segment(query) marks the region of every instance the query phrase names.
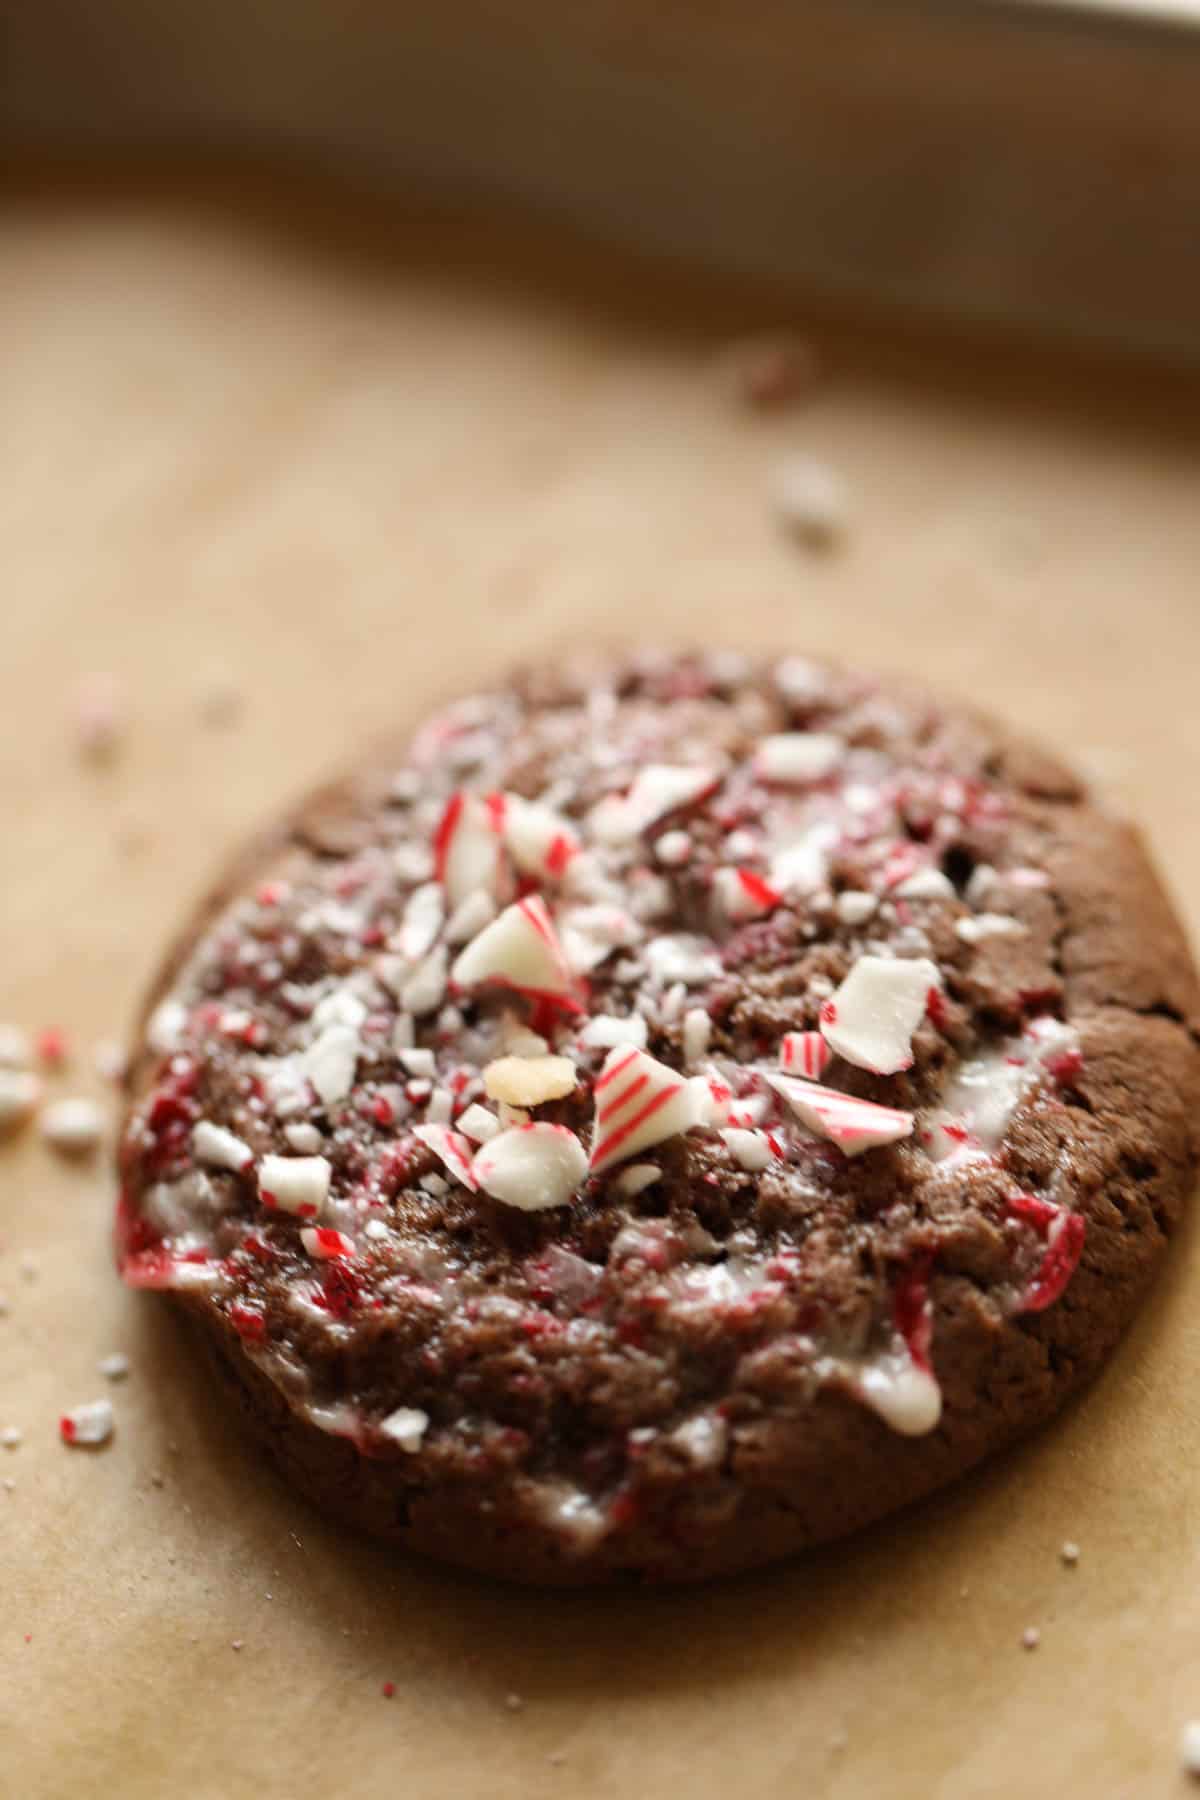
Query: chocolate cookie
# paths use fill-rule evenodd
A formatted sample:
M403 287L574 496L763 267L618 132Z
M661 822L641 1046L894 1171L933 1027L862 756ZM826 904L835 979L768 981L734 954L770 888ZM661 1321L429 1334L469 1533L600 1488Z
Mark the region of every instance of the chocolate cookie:
M1200 995L1180 931L1132 830L1091 803L1069 770L993 725L902 686L786 658L765 666L714 653L542 672L440 712L407 747L312 800L245 860L192 925L156 987L132 1070L118 1231L124 1279L166 1292L191 1318L256 1435L316 1502L382 1537L514 1578L575 1583L630 1572L682 1580L745 1567L860 1526L932 1489L1048 1417L1112 1348L1168 1244L1200 1151Z

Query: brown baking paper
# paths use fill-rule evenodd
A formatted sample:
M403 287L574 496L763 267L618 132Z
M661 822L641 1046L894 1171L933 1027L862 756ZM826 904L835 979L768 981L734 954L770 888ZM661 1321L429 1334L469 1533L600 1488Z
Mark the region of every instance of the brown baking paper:
M760 295L719 293L488 224L324 202L240 176L148 190L26 178L9 191L0 224L2 1019L67 1029L76 1053L54 1092L102 1092L91 1047L128 1023L160 948L237 838L380 730L400 726L434 695L572 641L654 635L830 651L931 677L1030 728L1100 772L1145 826L1177 894L1196 922L1200 519L1195 443L1167 419L1193 403L1181 381L821 324L830 374L802 409L766 420L731 405L712 369L716 346L781 314ZM1 1459L0 1792L29 1797L517 1796L963 1799L1176 1794L1178 1728L1200 1709L1199 1328L1185 1241L1106 1376L1052 1429L928 1505L832 1550L702 1590L537 1594L403 1560L322 1523L246 1447L157 1299L121 1291L110 1265L107 1161L68 1167L29 1132L0 1153L0 1419L25 1434ZM824 457L845 476L853 516L843 548L816 556L785 540L766 505L771 469L793 447ZM108 767L84 764L72 744L72 698L81 677L112 670L129 703L128 735ZM91 1454L58 1443L58 1414L107 1391L117 1411L113 1443ZM242 716L218 726L202 713L227 683L243 696ZM130 1377L109 1388L96 1361L126 1351Z

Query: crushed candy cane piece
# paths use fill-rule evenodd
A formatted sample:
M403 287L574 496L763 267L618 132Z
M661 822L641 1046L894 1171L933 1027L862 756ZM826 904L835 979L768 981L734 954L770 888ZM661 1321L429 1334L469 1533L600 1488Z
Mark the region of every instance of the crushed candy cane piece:
M1187 1775L1200 1777L1200 1719L1187 1722L1181 1730L1179 1742L1179 1758L1182 1769Z
M477 795L458 790L448 800L434 836L434 871L437 880L444 885L448 906L453 911L473 892L481 890L495 898L499 890L503 850L497 827L496 811Z
M821 781L836 768L845 755L845 742L832 734L817 732L786 732L767 737L760 743L754 764L756 774L763 780L777 785L805 785Z
M325 1105L331 1105L345 1098L352 1090L360 1047L359 1033L353 1026L343 1023L333 1023L326 1026L300 1056L300 1069Z
M669 987L677 982L686 988L702 986L719 978L722 972L721 959L707 939L691 933L677 933L658 936L646 945L644 953L646 964L652 980L658 987Z
M306 1218L318 1217L325 1206L330 1186L332 1171L330 1162L323 1156L293 1157L267 1155L262 1158L258 1171L259 1196L265 1206Z
M497 1115L475 1102L464 1110L457 1122L457 1128L460 1133L474 1143L479 1144L485 1143L495 1136L501 1128Z
M195 1157L199 1162L243 1174L254 1165L254 1155L249 1146L232 1132L207 1120L201 1120L192 1129L192 1146Z
M737 1127L721 1129L721 1136L734 1159L742 1169L748 1172L758 1172L767 1167L773 1155L769 1142L763 1132Z
M578 1083L575 1066L568 1057L552 1055L527 1057L507 1056L496 1060L485 1066L482 1072L486 1090L490 1098L523 1108L533 1108L572 1093Z
M399 931L399 951L411 962L419 961L434 945L445 918L445 905L443 888L437 881L419 885L410 895L406 903Z
M685 1062L692 1063L699 1060L707 1051L711 1035L712 1021L708 1013L701 1008L691 1008L684 1015L682 1026L682 1046Z
M295 1121L285 1124L283 1134L290 1148L300 1155L310 1155L319 1153L324 1142L323 1133L314 1125L305 1121Z
M38 1077L29 1070L0 1068L0 1132L10 1130L23 1123L32 1115L41 1100L42 1084Z
M626 795L608 795L592 809L588 822L592 834L602 842L617 844L631 842L660 819L695 803L711 793L721 781L720 772L704 767L652 764L638 772Z
M826 464L806 455L793 454L779 463L771 482L771 501L782 526L810 549L829 550L840 540L846 531L849 510L846 486L840 475Z
M694 1102L687 1081L674 1070L650 1057L644 1050L616 1048L609 1055L595 1084L595 1118L590 1163L594 1174L647 1148L690 1129L695 1119Z
M984 912L973 917L961 918L955 924L956 934L965 942L974 945L988 938L1003 936L1024 936L1027 931L1026 926L1016 919L996 913Z
M98 1371L107 1379L113 1381L119 1381L124 1379L128 1376L130 1367L129 1359L124 1353L114 1352L100 1359L97 1365Z
M448 944L455 947L463 945L485 928L495 918L497 909L494 899L485 890L477 889L465 897L455 909L447 922L444 935Z
M588 1158L578 1137L564 1126L545 1123L530 1123L500 1132L477 1151L471 1168L479 1188L503 1203L527 1211L547 1210L568 1204L588 1174Z
M764 916L780 904L783 895L762 876L749 869L724 867L717 870L712 884L719 906L727 918L737 922Z
M406 1453L415 1454L419 1451L430 1422L428 1413L420 1409L401 1406L382 1420L379 1429L382 1435L394 1442ZM386 1683L385 1693L392 1688L392 1683Z
M910 1068L913 1060L911 1040L926 1011L930 990L941 987L937 966L925 958L910 960L867 955L860 957L835 993L820 1008L820 1030L833 1051L854 1065L879 1074L891 1074Z
M59 1422L60 1437L65 1444L72 1446L94 1447L104 1444L112 1435L114 1424L112 1403L103 1398L76 1407L61 1415Z
M786 1033L780 1042L780 1065L783 1070L810 1080L819 1080L832 1058L832 1051L819 1031L806 1031Z
M505 794L504 799L503 842L520 873L540 879L560 878L579 847L578 837L571 823L547 804L526 800L514 794Z
M893 891L896 897L902 899L952 899L956 897L954 886L943 872L930 865L915 871L900 882Z
M657 861L665 867L680 867L688 861L692 853L692 840L688 832L675 828L660 835L654 844L654 854Z
M445 996L448 978L448 953L445 946L438 945L413 967L401 985L399 997L402 1006L406 1012L419 1017L435 1011L440 1007Z
M590 1047L601 1048L611 1048L620 1045L630 1045L640 1048L645 1048L648 1034L646 1020L639 1013L622 1016L607 1014L597 1014L590 1017L579 1033L580 1042Z
M31 1041L27 1033L17 1026L5 1024L0 1026L0 1069L25 1069L30 1066L33 1054Z
M864 923L874 916L879 904L878 897L870 892L859 890L844 890L837 895L835 902L835 911L840 922L853 927Z
M623 1197L631 1198L644 1191L661 1177L661 1171L658 1166L646 1163L638 1163L627 1166L615 1179L614 1186Z
M433 1151L451 1175L470 1190L475 1192L477 1184L472 1168L472 1146L466 1137L449 1129L445 1124L427 1123L414 1127L414 1136Z
M398 1060L409 1075L420 1078L435 1078L437 1071L436 1057L431 1049L414 1047L400 1050L398 1054Z
M451 972L455 985L468 990L491 982L537 998L551 1000L568 1011L580 1010L574 995L573 980L547 908L541 897L533 894L508 907L460 952Z
M73 1097L54 1101L44 1109L40 1118L40 1129L44 1140L57 1150L67 1155L83 1156L93 1150L99 1142L103 1129L103 1114L96 1102L84 1097Z
M356 1248L353 1240L341 1232L334 1229L322 1227L305 1227L300 1232L301 1242L308 1253L314 1260L329 1260L350 1259L356 1257Z
M764 1071L763 1077L811 1131L833 1143L848 1157L907 1138L913 1130L913 1117L911 1113L878 1105L814 1084Z

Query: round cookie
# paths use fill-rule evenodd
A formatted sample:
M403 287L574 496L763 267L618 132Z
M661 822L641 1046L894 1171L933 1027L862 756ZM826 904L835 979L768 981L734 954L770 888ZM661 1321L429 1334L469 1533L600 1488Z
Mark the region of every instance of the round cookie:
M1131 828L1101 811L1062 765L990 723L902 685L786 657L770 664L717 654L643 657L538 673L441 711L408 745L311 800L245 857L194 920L155 986L131 1070L118 1225L120 1269L132 1286L165 1290L194 1323L219 1375L287 1476L320 1505L383 1538L516 1579L577 1583L628 1573L683 1580L742 1568L856 1528L936 1487L1048 1417L1112 1348L1166 1248L1200 1153L1200 995L1182 935Z

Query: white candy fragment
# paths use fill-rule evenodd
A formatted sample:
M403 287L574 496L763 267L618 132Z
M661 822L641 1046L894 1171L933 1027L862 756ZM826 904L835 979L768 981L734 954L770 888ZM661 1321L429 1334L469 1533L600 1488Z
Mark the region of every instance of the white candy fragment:
M395 1443L406 1453L415 1454L420 1450L422 1441L430 1423L428 1414L421 1409L401 1407L388 1416L380 1423L380 1433Z
M835 908L839 921L853 927L864 923L874 915L878 908L879 901L876 895L862 890L844 890L836 896Z
M1027 927L1016 919L1000 914L985 912L974 917L958 919L955 926L956 934L965 942L975 945L987 938L1001 936L1026 936Z
M480 797L460 790L450 797L436 831L434 842L435 876L444 886L449 909L454 910L473 892L481 890L495 897L499 889L502 857L502 844L496 828L496 815Z
M701 1008L691 1008L684 1014L682 1029L682 1046L685 1061L689 1064L699 1060L707 1051L711 1035L712 1022L708 1013Z
M720 782L720 773L707 768L671 765L650 765L638 772L626 796L609 795L592 809L588 822L592 835L603 842L615 844L630 843L661 818L694 803L711 792Z
M503 835L505 846L521 873L541 879L562 877L568 863L579 847L577 835L569 822L552 808L541 802L531 802L511 793L504 796Z
M94 1447L105 1443L112 1435L114 1422L112 1404L105 1398L75 1407L62 1415L59 1422L60 1437L66 1445Z
M643 1051L616 1049L609 1055L595 1085L596 1108L590 1163L593 1174L671 1137L687 1131L695 1121L695 1105L687 1080Z
M531 1123L498 1133L476 1153L472 1166L477 1186L502 1203L527 1211L540 1211L568 1204L586 1177L588 1169L587 1155L577 1136L565 1127L546 1123Z
M322 1156L292 1157L269 1155L262 1158L258 1173L259 1196L265 1206L308 1218L319 1217L328 1196L332 1172L330 1162Z
M458 987L469 989L493 982L534 997L552 999L571 1010L576 1010L572 977L544 900L534 894L509 906L466 947L453 964L452 977Z
M348 1259L355 1257L356 1249L353 1240L341 1232L331 1228L309 1227L301 1230L300 1237L305 1250L316 1261Z
M833 1051L856 1066L881 1074L891 1074L912 1067L911 1037L924 1017L930 991L941 985L937 966L927 959L907 960L869 956L861 956L836 992L820 1009L820 1030Z
M438 945L413 966L400 988L399 997L402 1006L406 1012L418 1017L437 1010L444 999L447 985L448 953L444 946Z
M65 1098L48 1105L41 1114L40 1127L43 1138L54 1148L68 1155L83 1155L94 1149L102 1135L103 1115L99 1106L92 1100L85 1098Z
M476 1103L466 1108L457 1121L457 1127L460 1133L474 1143L479 1144L487 1142L497 1134L501 1128L498 1117L480 1104Z
M308 1079L324 1104L331 1105L345 1098L352 1089L360 1046L359 1034L353 1026L343 1023L334 1023L326 1026L315 1040L300 1056L301 1074Z
M758 1131L736 1127L722 1129L720 1135L739 1166L748 1172L758 1172L765 1168L771 1160L773 1154L764 1134Z
M716 871L713 881L713 890L717 903L726 918L738 922L764 916L778 906L783 895L763 877L749 869L724 867Z
M707 939L693 933L661 934L645 946L644 957L652 980L657 986L666 987L679 982L686 987L702 986L719 978L722 972L721 959Z
M771 483L771 500L780 524L807 546L814 549L829 549L844 535L848 516L848 499L843 479L829 466L806 455L792 455L778 465Z
M815 823L794 843L781 845L772 852L769 871L770 884L783 893L791 892L810 893L822 887L827 877L830 853L839 840L839 828L830 821Z
M447 922L444 935L449 944L456 947L466 943L484 929L496 915L496 905L490 894L477 888L457 906Z
M655 841L654 852L657 861L665 867L680 867L688 861L692 852L692 839L686 831L675 829L664 833Z
M623 1197L633 1197L645 1190L660 1178L661 1172L658 1166L646 1163L629 1164L615 1179L614 1186Z
M348 1026L357 1031L367 1019L369 1009L362 997L348 983L342 982L322 997L313 1009L312 1022L319 1033L331 1025Z
M443 887L437 881L418 886L407 899L399 932L399 948L402 955L414 962L426 955L436 941L445 917L445 905Z
M807 785L822 780L838 766L845 754L844 742L832 734L817 732L788 732L767 737L760 743L754 763L755 772L761 780L778 785Z
M192 1146L195 1157L201 1163L239 1173L247 1170L253 1165L254 1155L249 1146L232 1132L207 1120L202 1120L194 1126L192 1133Z
M941 1417L942 1397L939 1385L932 1373L915 1362L901 1341L892 1349L861 1365L853 1383L860 1397L897 1435L923 1436L935 1428Z
M415 1137L433 1151L454 1179L472 1191L476 1191L477 1183L472 1168L472 1147L467 1138L441 1124L426 1123L413 1128Z
M609 1048L619 1045L631 1045L643 1049L647 1041L647 1027L645 1018L638 1014L632 1014L624 1017L607 1014L597 1014L589 1019L579 1034L580 1042L590 1047Z
M607 959L615 949L630 947L638 943L643 934L637 919L627 909L612 904L600 903L568 908L560 917L559 923L563 952L570 968L578 974L588 974Z
M430 1048L414 1048L401 1049L398 1054L398 1059L403 1067L410 1076L421 1078L435 1078L437 1071L436 1056Z
M859 1155L871 1149L907 1138L913 1130L913 1114L881 1106L818 1085L763 1071L764 1078L812 1132L832 1142L848 1157Z
M899 883L893 890L895 897L908 900L921 899L955 899L955 888L945 874L932 866L927 866L914 872Z
M38 1077L28 1070L0 1068L0 1132L12 1129L26 1121L37 1107L42 1093L42 1084Z
M129 1373L130 1365L128 1357L122 1352L113 1352L99 1360L97 1366L98 1370L107 1380L118 1381L125 1379Z
M178 1000L168 999L160 1003L151 1015L146 1032L147 1043L157 1054L168 1054L181 1046L188 1019L187 1009Z
M1179 1759L1183 1771L1190 1776L1200 1776L1200 1720L1192 1720L1185 1724L1181 1732L1179 1742Z
M324 1139L320 1130L313 1124L303 1121L293 1121L284 1126L284 1136L290 1148L301 1155L311 1155L320 1152Z
M819 1080L832 1058L832 1052L821 1033L816 1031L786 1033L780 1042L780 1066L786 1072L814 1081Z
M575 1066L568 1057L549 1055L528 1057L512 1056L500 1058L486 1065L482 1072L486 1090L490 1098L523 1108L533 1108L555 1099L562 1098L574 1091L578 1081Z
M28 1034L15 1025L0 1025L0 1069L26 1069L32 1061L32 1047Z

